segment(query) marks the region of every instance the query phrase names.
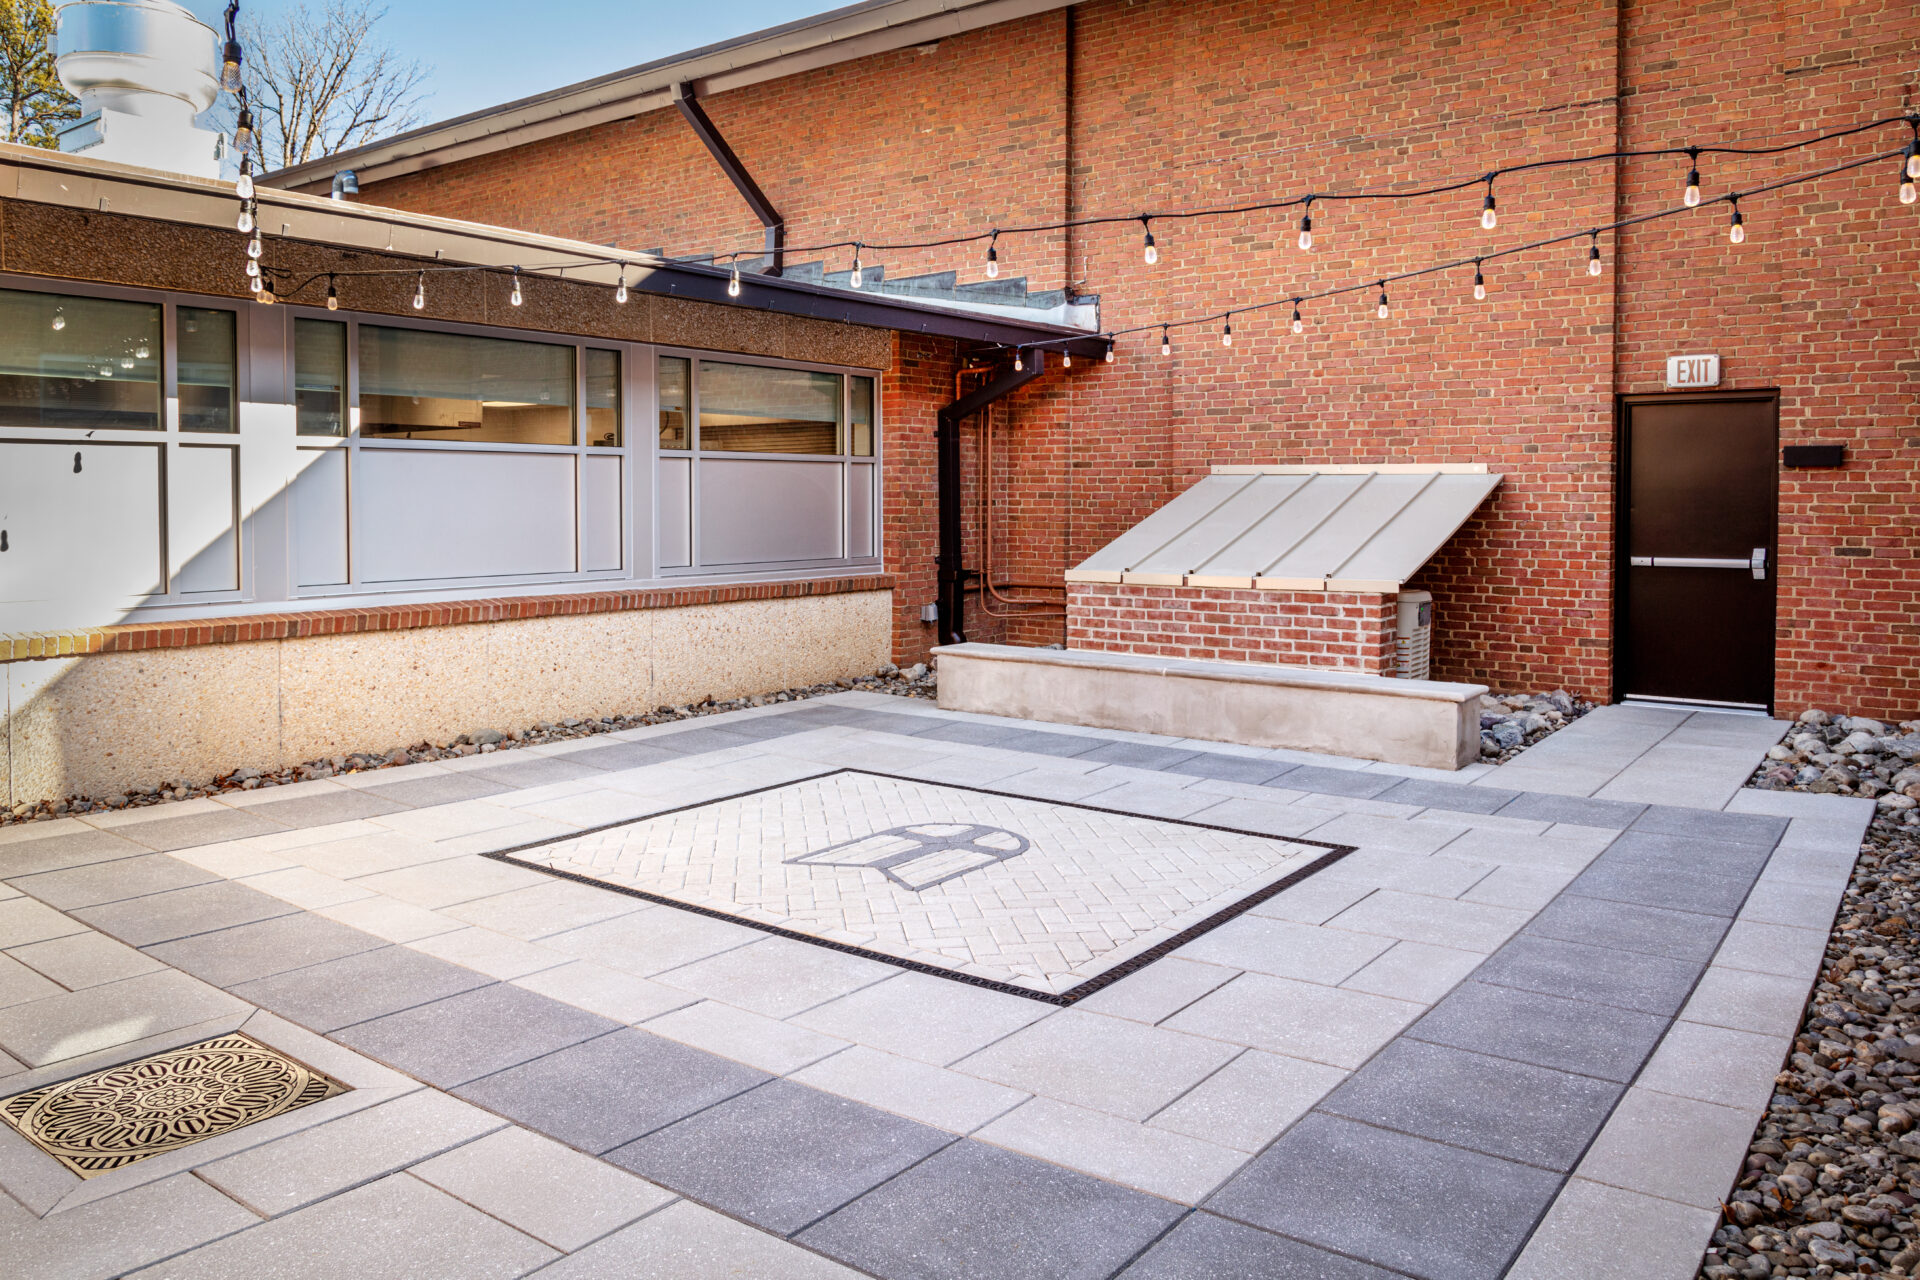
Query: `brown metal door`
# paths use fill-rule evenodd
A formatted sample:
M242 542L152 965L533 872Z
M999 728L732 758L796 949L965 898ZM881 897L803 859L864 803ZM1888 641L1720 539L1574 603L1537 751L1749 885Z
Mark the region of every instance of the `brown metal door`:
M1774 662L1777 399L1773 392L1746 395L1630 397L1623 404L1622 516L1617 674L1620 695L1766 708L1771 706Z

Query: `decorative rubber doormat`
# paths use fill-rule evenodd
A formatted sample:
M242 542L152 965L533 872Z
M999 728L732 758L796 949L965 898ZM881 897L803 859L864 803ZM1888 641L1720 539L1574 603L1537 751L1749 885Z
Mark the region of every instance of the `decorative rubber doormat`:
M1069 1004L1144 966L1338 860L1350 847L902 778L851 768L488 855L500 860L916 970L1061 1005Z
M346 1086L245 1035L232 1033L0 1099L0 1119L82 1178L89 1178L347 1092Z

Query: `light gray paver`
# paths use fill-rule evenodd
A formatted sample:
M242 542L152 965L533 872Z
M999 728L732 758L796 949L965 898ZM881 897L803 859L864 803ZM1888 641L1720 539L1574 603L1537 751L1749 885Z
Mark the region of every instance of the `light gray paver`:
M1492 952L1527 921L1526 913L1512 909L1470 902L1439 899L1384 889L1365 898L1327 923L1330 929L1343 929L1486 953Z
M516 889L548 884L549 879L529 870L488 859L467 856L358 877L355 882L358 886L429 909L437 909L493 896Z
M1088 1013L1099 1013L1146 1023L1157 1023L1234 977L1239 970L1183 959L1177 954L1157 960L1077 1002L1073 1007Z
M0 948L12 948L45 940L86 932L85 926L32 898L17 897L0 902Z
M637 1023L700 1000L696 994L584 960L575 960L553 968L544 969L513 980L518 986L617 1021Z
M705 1000L648 1020L644 1025L646 1030L775 1075L785 1075L844 1048L847 1042L812 1030L710 1000Z
M644 976L652 976L726 950L762 940L768 935L746 926L663 907L651 907L645 910L544 938L542 944L565 953Z
M178 971L164 970L0 1010L0 1048L35 1068L246 1010L244 1003Z
M1759 1034L1682 1020L1672 1026L1634 1083L1638 1087L1743 1109L1758 1115L1772 1095L1774 1079L1790 1050L1791 1037L1778 1034Z
M643 1275L649 1280L717 1280L728 1277L792 1280L856 1280L857 1273L808 1250L687 1201L680 1201L540 1271L540 1280L630 1280Z
M1437 1002L1475 970L1485 958L1480 953L1408 941L1398 941L1377 959L1340 984L1345 989L1425 1004Z
M1147 1120L1149 1125L1250 1152L1258 1151L1301 1116L1347 1075L1339 1068L1249 1049Z
M657 981L774 1018L786 1018L897 974L899 969L881 962L781 937L764 936L757 941L658 975Z
M907 972L797 1016L792 1022L830 1035L936 1065L947 1065L1051 1013L1051 1007L1025 998L972 987L930 975Z
M1246 973L1167 1020L1166 1027L1350 1069L1356 1067L1423 1012L1423 1005L1262 975Z
M557 1249L572 1253L674 1200L671 1193L539 1135L510 1126L411 1167L409 1173Z
M262 1216L280 1216L472 1140L503 1126L505 1120L432 1089L423 1089L201 1167L197 1175Z
M1393 946L1392 940L1247 914L1221 925L1177 950L1175 956L1226 967L1336 986L1368 965Z
M209 1186L188 1175L179 1175L132 1190L117 1197L40 1220L0 1196L0 1253L12 1275L48 1280L105 1280L259 1222L257 1217ZM179 1272L200 1280L203 1273Z
M1756 1113L1639 1088L1630 1088L1575 1172L1583 1178L1715 1211L1743 1157L1756 1122Z
M410 949L503 980L516 979L570 962L570 956L478 926L430 935L406 944Z
M253 1280L266 1275L278 1280L437 1280L507 1280L557 1256L553 1249L405 1173L393 1175L185 1254L139 1274L141 1280Z
M1161 1028L1071 1009L1058 1012L954 1064L958 1071L1012 1087L1138 1121L1159 1110L1235 1056L1231 1046Z
M446 907L443 913L458 920L528 941L640 910L648 904L631 897L563 880L549 879L543 883Z
M1806 1003L1812 977L1786 977L1712 965L1705 971L1681 1014L1685 1020L1770 1035L1797 1029L1798 1019Z
M980 1129L974 1138L1185 1204L1197 1203L1234 1173L1248 1159L1247 1152L1189 1136L1137 1124L1108 1114L1045 1098L1035 1098Z
M1824 957L1828 933L1826 929L1804 929L1740 919L1732 925L1714 958L1714 963L1722 966L1792 977L1811 975L1818 970Z
M28 966L5 955L0 955L0 1008L63 993L63 988Z
M1671 1201L1577 1178L1568 1183L1505 1280L1692 1280L1700 1268L1702 1251L1719 1220L1717 1211L1677 1204Z
M953 1071L856 1044L792 1074L792 1080L954 1133L967 1134L1026 1101L1030 1094Z
M395 943L404 943L465 927L458 921L420 907L382 896L373 896L318 909L315 913Z

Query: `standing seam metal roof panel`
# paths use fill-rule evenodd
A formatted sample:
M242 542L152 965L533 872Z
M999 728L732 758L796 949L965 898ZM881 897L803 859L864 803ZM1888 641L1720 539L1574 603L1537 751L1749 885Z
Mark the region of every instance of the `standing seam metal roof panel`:
M1125 582L1244 588L1397 591L1460 527L1504 478L1480 467L1394 465L1368 469L1347 465L1321 472L1307 467L1217 469L1066 574L1068 581Z

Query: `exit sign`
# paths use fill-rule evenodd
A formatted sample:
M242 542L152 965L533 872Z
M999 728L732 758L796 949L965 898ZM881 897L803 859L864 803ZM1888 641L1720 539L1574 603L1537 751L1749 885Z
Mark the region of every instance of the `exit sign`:
M1666 386L1676 388L1716 387L1720 379L1720 357L1715 354L1670 357L1667 362Z

